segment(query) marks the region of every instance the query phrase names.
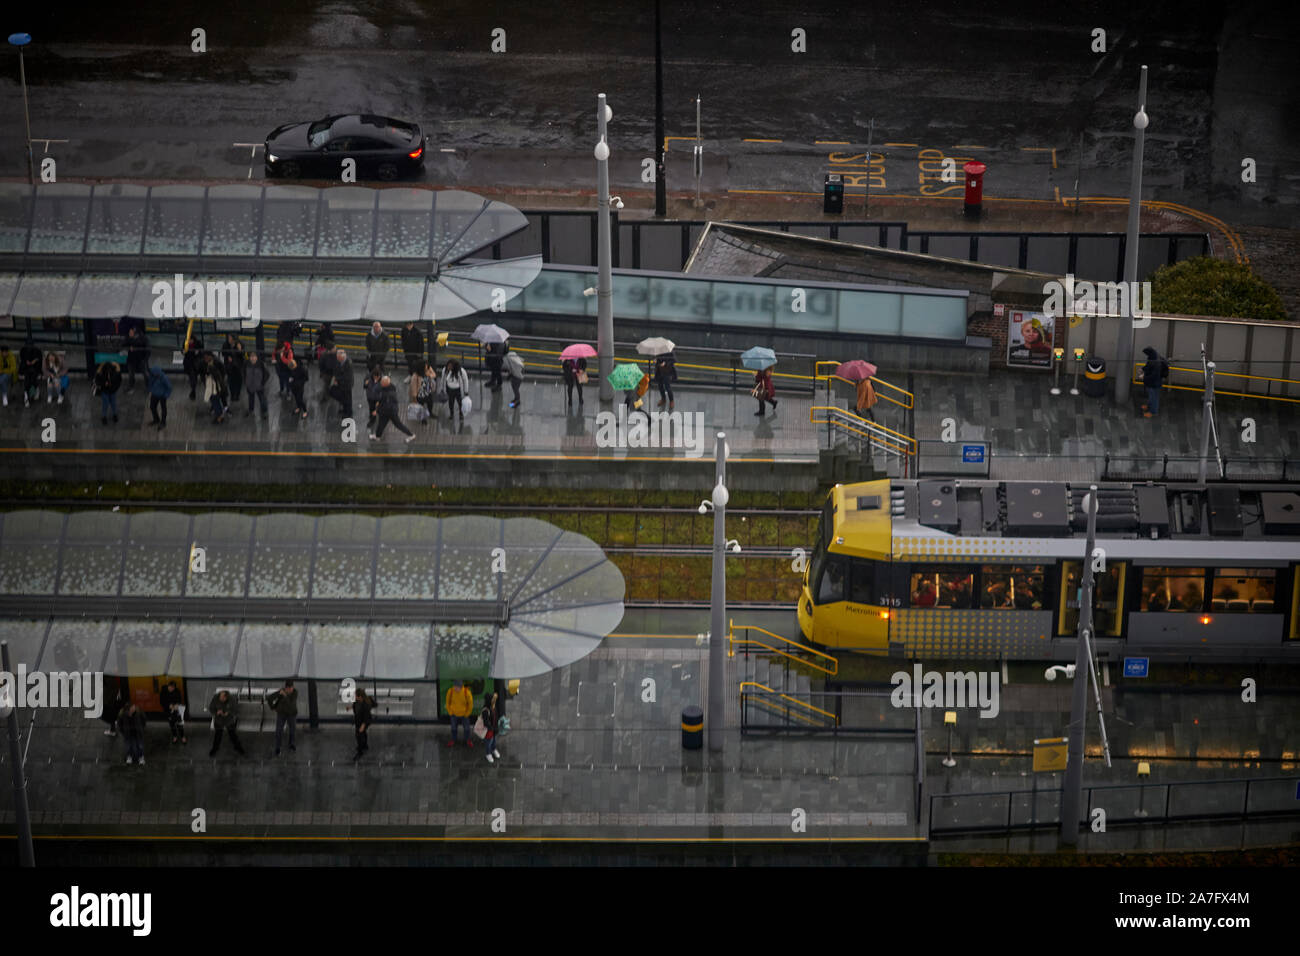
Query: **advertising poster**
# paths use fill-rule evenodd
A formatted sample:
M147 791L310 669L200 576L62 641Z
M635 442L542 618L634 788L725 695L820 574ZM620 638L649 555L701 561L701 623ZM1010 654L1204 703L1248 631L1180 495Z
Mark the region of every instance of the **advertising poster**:
M1045 314L1012 310L1008 312L1008 337L1007 366L1051 369L1054 340L1054 318Z

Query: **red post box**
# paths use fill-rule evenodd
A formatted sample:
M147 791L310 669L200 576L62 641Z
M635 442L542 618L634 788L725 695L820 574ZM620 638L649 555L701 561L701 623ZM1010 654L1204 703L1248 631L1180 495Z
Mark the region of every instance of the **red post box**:
M983 178L987 168L985 164L977 161L965 163L963 169L965 176L965 199L964 212L967 217L977 218L980 216L982 199Z

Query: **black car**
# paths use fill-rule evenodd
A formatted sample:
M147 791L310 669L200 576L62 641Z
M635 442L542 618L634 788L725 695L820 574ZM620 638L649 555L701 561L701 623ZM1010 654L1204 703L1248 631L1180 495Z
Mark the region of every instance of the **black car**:
M296 178L302 176L337 180L343 171L342 161L349 158L355 160L357 177L390 180L419 172L423 165L427 142L418 125L383 116L350 114L330 116L317 121L283 125L272 131L265 140L265 169L268 177Z

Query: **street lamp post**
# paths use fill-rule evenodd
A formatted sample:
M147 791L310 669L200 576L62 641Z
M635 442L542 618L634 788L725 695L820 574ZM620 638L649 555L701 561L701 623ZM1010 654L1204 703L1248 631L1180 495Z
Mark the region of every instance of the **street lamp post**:
M663 96L663 79L660 0L655 0L655 138L654 155L656 159L655 194L655 217L662 217L666 216L666 195L664 143L665 139Z
M32 151L27 91L25 79L25 67L23 53L23 48L31 42L31 35L24 33L15 33L8 37L9 43L18 48L20 63L20 80L23 97L26 140L27 162L29 173L29 183L35 185L33 155Z
M718 432L716 439L715 485L710 503L714 514L711 603L711 623L706 725L709 751L722 751L726 692L725 685L726 597L725 555L726 551L725 510L730 496L725 483L727 449L724 432Z
M1083 771L1087 684L1093 621L1093 551L1095 547L1098 502L1096 485L1092 485L1083 502L1087 517L1087 534L1079 602L1079 625L1073 678L1071 714L1068 737L1067 761L1061 807L1060 826L1060 842L1070 846L1077 846Z
M34 854L25 778L16 705L16 687L9 681L0 692L0 715L6 719L10 760L14 792L15 819L18 835L19 862L22 867L35 867ZM13 674L10 665L8 641L0 641L0 670L9 675Z
M612 262L608 160L610 153L606 138L607 124L612 117L612 111L606 103L606 96L602 92L598 97L597 119L599 139L594 151L597 162L598 184L598 227L597 344L598 368L600 377L599 398L601 402L612 402L613 390L609 380L613 367L612 280Z
M1138 110L1133 119L1135 134L1129 209L1126 234L1125 261L1123 280L1127 294L1123 297L1126 303L1117 350L1116 404L1122 404L1129 402L1130 382L1132 377L1134 322L1139 244L1140 201L1145 130L1150 123L1145 108L1147 85L1147 65L1142 65L1141 72Z

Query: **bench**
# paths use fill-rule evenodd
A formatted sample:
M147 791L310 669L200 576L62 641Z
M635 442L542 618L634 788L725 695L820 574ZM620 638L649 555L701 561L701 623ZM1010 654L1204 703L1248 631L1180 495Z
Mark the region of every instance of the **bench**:
M415 688L382 687L372 691L366 691L372 700L374 716L411 716L413 711ZM352 714L351 704L344 700L342 689L340 689L337 714L341 716Z

